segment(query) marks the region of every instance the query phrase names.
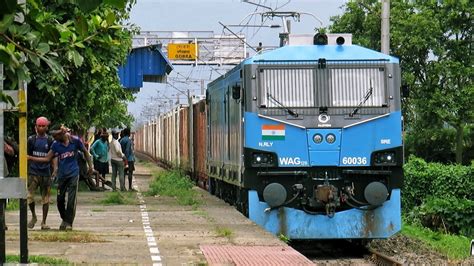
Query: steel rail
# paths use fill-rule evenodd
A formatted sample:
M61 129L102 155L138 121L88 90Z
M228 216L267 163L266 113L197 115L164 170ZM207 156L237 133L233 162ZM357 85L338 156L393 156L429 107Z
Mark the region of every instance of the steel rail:
M371 248L368 249L368 250L371 254L371 259L378 265L388 265L401 266L404 264L400 262L389 256L383 254Z

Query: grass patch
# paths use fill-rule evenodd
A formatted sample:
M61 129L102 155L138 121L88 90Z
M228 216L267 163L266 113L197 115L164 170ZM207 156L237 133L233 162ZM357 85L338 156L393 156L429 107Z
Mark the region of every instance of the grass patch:
M70 231L66 232L60 231L50 231L48 232L31 232L30 239L35 241L50 242L63 242L84 243L88 243L107 242L100 237L96 235L85 232L75 231Z
M197 192L192 189L194 185L191 180L180 171L178 170L173 170L171 171L164 171L157 173L153 173L154 178L149 187L149 191L145 194L152 196L159 195L166 196L175 197L179 205L185 205L197 207L201 202L197 198Z
M281 241L287 244L290 242L290 238L289 237L285 235L280 233L278 236L278 237L280 240Z
M28 255L29 263L34 263L52 265L50 264L63 265L71 265L72 263L68 261L63 259L53 258L54 257L40 256L30 255L29 257ZM20 255L7 255L6 258L6 262L9 263L19 263L20 259Z
M231 237L233 233L230 229L222 227L217 227L216 230L217 235L220 237L227 237L227 238Z
M110 194L109 192L106 198L101 200L100 202L101 204L110 205L126 205L135 204L136 202L134 199L134 194L129 193L111 192Z
M90 189L86 183L84 182L86 181L81 181L83 180L79 181L78 186L78 191L81 192L86 192L90 191Z
M51 197L55 197L57 194L57 185L56 187L52 186L51 187L50 193ZM41 197L40 193L39 195L38 193L39 197Z
M154 164L148 161L142 161L144 162L140 162L143 166L147 168L152 168L150 167L154 166Z
M107 210L103 209L91 209L91 212L104 212Z
M446 255L450 260L454 260L465 259L470 256L470 242L471 240L464 236L445 234L439 232L435 232L423 227L405 224L404 222L402 230L402 234L414 238L418 239L422 241L434 249L442 254Z
M7 204L6 207L6 211L12 211L19 210L20 208L19 203L19 199L9 199Z
M195 210L194 213L195 215L205 218L205 219L210 221L212 219L206 211L202 210Z

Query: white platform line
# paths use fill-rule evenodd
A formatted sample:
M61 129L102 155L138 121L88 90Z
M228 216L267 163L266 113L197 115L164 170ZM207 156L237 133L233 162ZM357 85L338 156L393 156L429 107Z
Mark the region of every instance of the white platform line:
M154 236L153 231L150 225L150 220L149 215L146 209L146 206L145 201L142 195L138 190L139 189L135 182L135 180L133 180L133 185L134 189L138 191L137 193L137 197L140 203L139 208L140 208L140 212L142 219L143 228L147 241L152 262L153 262L153 266L161 266L161 258L159 250L157 246L156 239Z
M158 248L150 248L149 247L150 253L155 254L159 254L160 253Z

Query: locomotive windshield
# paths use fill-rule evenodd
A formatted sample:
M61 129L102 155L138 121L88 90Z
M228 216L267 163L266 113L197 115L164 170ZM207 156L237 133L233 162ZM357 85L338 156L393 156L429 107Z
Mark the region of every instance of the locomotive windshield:
M271 95L275 98L284 106L290 108L337 107L347 108L360 106L363 107L381 107L387 104L386 79L386 72L384 66L380 64L342 64L329 64L324 68L319 68L315 65L309 66L292 66L284 65L260 66L258 71L259 75L259 84L260 106L268 108L279 108L280 106L266 95ZM361 104L370 89L372 94Z

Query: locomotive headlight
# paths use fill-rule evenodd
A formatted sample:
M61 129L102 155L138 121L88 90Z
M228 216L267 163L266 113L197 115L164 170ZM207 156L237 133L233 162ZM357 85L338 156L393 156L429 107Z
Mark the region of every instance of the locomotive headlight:
M330 144L334 143L336 139L335 135L331 133L326 136L326 141Z
M374 163L377 165L396 165L396 157L394 152L378 152L380 153L376 153L374 157Z
M321 143L323 140L323 138L321 134L315 134L313 137L313 141L317 144Z
M274 162L273 157L273 155L269 153L254 153L252 156L252 166L256 167L267 166L273 166Z

